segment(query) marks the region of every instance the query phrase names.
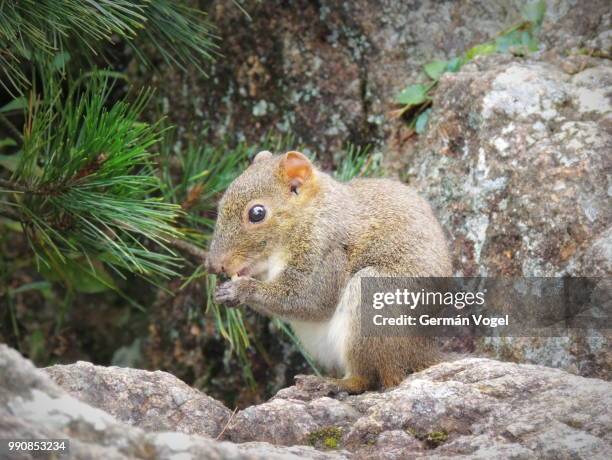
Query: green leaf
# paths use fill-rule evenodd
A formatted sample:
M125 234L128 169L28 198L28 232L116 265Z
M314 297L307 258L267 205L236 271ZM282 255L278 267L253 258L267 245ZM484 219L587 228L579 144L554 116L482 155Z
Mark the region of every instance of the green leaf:
M539 43L530 30L513 30L501 36L496 39L496 45L499 52L511 52L516 55L523 55L529 52L539 50Z
M0 217L0 222L2 222L2 226L4 230L9 230L16 233L23 234L23 228L21 223L10 220L7 218Z
M534 52L539 50L539 43L536 37L533 36L533 34L528 32L529 31L523 31L522 38L522 44L525 48L526 50L530 52Z
M546 11L546 0L538 0L527 3L523 9L522 14L525 19L532 22L538 26L542 24Z
M371 153L369 144L363 147L352 144L348 144L345 150L345 154L334 172L334 177L339 180L345 182L357 177L370 177L380 175L380 159L379 155Z
M29 49L22 46L20 46L18 52L23 58L27 60L31 60L32 58L32 51Z
M66 64L69 62L71 57L69 53L65 51L64 51L55 55L54 60L53 58L52 66L53 70L62 70L64 69Z
M96 264L94 272L81 269L81 270L73 274L73 280L75 289L80 292L87 293L98 293L103 292L115 287L113 280L101 264Z
M0 113L5 113L23 109L27 108L28 104L27 99L23 97L17 97L7 104L0 108Z
M437 81L440 77L447 69L448 61L444 60L435 60L428 63L423 66L425 73L433 80Z
M395 101L400 104L409 105L417 105L422 103L426 101L427 95L427 86L420 84L413 84L406 88L395 97Z
M459 57L456 57L448 61L447 68L448 71L453 73L458 72L464 63L463 59Z
M503 52L508 52L511 48L516 47L522 45L522 33L516 30L496 38L496 44L498 51Z
M429 117L431 112L431 108L428 108L419 115L416 120L415 125L415 130L417 134L422 134L425 130L428 123Z
M496 44L492 42L487 42L489 43L480 44L473 47L469 49L466 53L466 58L468 61L473 59L478 56L490 55L496 52L497 48Z

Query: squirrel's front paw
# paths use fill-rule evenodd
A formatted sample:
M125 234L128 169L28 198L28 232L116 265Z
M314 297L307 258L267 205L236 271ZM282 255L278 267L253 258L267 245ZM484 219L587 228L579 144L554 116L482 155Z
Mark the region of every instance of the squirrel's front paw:
M215 302L219 304L223 304L229 307L235 307L241 304L245 303L248 294L248 290L251 280L247 278L236 278L238 279L228 281L216 287L215 294Z

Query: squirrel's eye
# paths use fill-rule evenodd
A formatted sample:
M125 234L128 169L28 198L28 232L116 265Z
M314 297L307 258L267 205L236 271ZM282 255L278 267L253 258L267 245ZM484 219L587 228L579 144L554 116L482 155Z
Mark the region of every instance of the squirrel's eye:
M250 208L250 209L248 214L250 222L251 222L255 223L260 222L265 218L266 214L266 210L264 206L260 205L255 205Z

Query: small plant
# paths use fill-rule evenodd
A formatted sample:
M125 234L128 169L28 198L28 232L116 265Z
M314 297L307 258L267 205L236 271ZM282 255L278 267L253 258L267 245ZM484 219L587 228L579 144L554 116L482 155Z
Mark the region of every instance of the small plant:
M370 154L371 148L368 144L364 147L359 147L349 143L343 153L340 163L334 173L334 178L340 181L348 181L356 177L368 177L379 176L381 173L381 162L382 156L379 154Z
M438 431L434 431L426 433L419 433L414 429L409 427L405 431L410 434L419 440L423 442L425 447L429 449L434 449L444 443L448 440L449 435L447 431L443 429Z
M418 83L410 85L395 96L394 103L400 107L392 111L390 115L395 118L404 117L407 121L409 128L418 135L424 132L428 123L431 110L432 94L442 75L448 72L453 73L458 72L463 65L477 57L500 52L509 52L515 55L522 56L539 49L537 36L544 18L546 9L546 1L539 0L527 4L522 11L523 20L503 31L494 39L471 48L462 55L448 60L434 60L424 65L423 70L427 79L426 83Z
M309 444L316 448L337 449L339 446L342 435L342 429L339 427L329 426L316 431L312 432L308 435L308 440Z
M423 440L428 448L434 449L442 444L448 440L448 433L444 430L436 431L428 433L424 436Z

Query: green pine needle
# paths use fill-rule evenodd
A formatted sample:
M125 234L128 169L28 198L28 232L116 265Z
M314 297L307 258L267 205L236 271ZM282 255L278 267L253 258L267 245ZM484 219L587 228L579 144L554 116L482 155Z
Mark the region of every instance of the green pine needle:
M119 272L126 270L148 277L175 275L180 261L168 246L173 239L184 237L174 224L183 213L178 205L162 201L159 197L161 184L154 172L150 147L158 141L158 127L137 121L148 100L147 94L142 94L132 103L121 101L107 107L107 101L112 87L104 77L91 77L84 91L65 98L59 87L50 80L40 99L31 98L26 114L27 122L17 168L11 179L0 183L0 194L9 197L11 211L17 214L32 245L43 261L48 261L50 254L62 261L85 255L104 262Z
M125 41L145 63L149 62L134 43L142 37L151 43L166 62L185 68L189 64L194 64L199 71L205 74L203 63L213 60L217 47L213 29L203 12L182 5L178 2L167 0L150 0L139 2L128 0L0 0L0 84L11 93L21 93L30 83L22 66L23 62L46 63L62 69L71 56L84 58L90 61L98 56L104 57L104 46L118 38Z

